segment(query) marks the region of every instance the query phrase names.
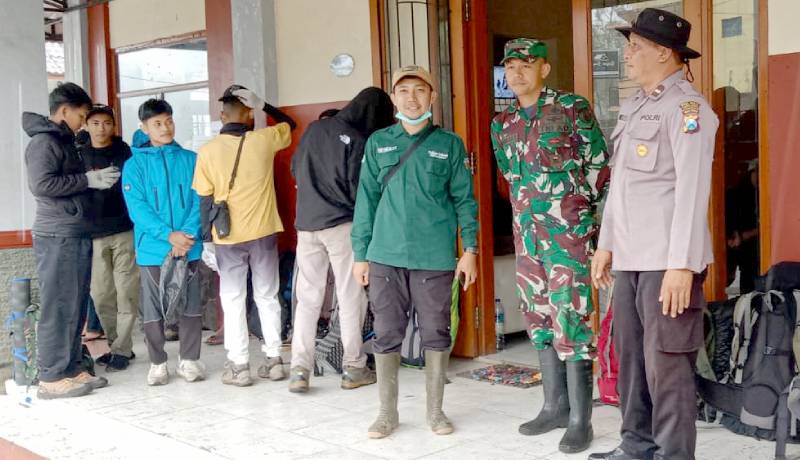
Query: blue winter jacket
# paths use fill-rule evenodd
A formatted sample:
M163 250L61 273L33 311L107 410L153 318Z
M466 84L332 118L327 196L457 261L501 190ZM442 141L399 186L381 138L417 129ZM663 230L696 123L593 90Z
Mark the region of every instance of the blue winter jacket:
M196 163L196 154L181 147L177 142L159 147L153 147L146 137L136 136L131 148L132 156L124 165L122 177L122 189L130 216L133 222L137 264L141 266L160 266L172 248L168 240L169 234L174 231L180 231L194 236L197 242L187 255L189 262L200 259L202 251L202 241L200 233L200 198L191 187Z

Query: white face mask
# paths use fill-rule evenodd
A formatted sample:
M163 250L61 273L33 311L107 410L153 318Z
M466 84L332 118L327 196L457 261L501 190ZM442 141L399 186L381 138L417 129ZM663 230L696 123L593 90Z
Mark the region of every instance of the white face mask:
M419 117L415 119L410 118L398 111L395 117L400 120L413 126L419 125L424 122L428 119L432 117L432 113L430 109Z

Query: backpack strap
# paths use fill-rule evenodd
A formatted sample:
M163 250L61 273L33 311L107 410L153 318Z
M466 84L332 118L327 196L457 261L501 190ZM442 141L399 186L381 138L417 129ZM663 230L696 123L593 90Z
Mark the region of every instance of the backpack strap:
M240 159L243 146L247 133L243 133L239 142L234 164L229 182L228 191L229 195L234 185L238 170L238 167Z
M399 159L398 163L393 166L387 173L382 180L382 188L385 190L390 180L399 170L415 151L432 133L438 129L438 126L432 125L419 135L419 136L405 151Z
M727 383L733 376L734 383L742 383L744 365L747 359L753 326L758 319L759 313L752 310L752 301L755 296L762 294L757 292L751 292L740 297L735 306L733 319L734 321L734 336L732 342L732 350L730 360L730 372L722 379L721 383Z
M795 290L791 292L794 300L794 304L792 307L795 317L795 326L792 343L793 343L794 366L796 372L800 363L800 315L797 314L797 309L800 304L800 290Z

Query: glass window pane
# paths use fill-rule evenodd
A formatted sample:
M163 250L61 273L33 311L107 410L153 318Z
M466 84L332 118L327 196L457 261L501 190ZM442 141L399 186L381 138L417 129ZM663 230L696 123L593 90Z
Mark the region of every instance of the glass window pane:
M759 257L758 158L759 154L758 133L758 29L758 5L756 0L713 0L713 54L714 88L712 103L720 121L719 130L723 132L722 152L724 169L726 239L727 243L726 292L730 295L744 294L754 289L760 263Z
M623 54L627 40L614 28L633 22L643 8L658 8L682 15L682 1L670 0L649 0L645 1L615 0L592 0L592 57L595 113L602 130L608 139L616 123L621 102L631 96L637 89L636 84L626 77Z
M120 102L121 136L123 137L124 141L131 145L133 134L139 128L140 124L138 117L138 110L141 104L151 98L158 98L158 94L152 94L154 95L135 97L123 98Z
M174 92L164 94L164 98L173 107L173 117L175 124L175 140L185 148L194 151L213 137L211 129L211 121L209 113L209 95L208 88L196 89ZM134 133L140 126L138 111L139 106L149 98L159 98L160 95L123 98L121 102L121 119L123 139L130 144Z
M118 54L120 92L132 91L208 80L207 46L206 39L189 42L161 46Z
M209 112L209 88L201 88L190 90L166 93L165 98L171 105L173 109L173 118L175 122L175 140L185 148L195 151L212 138L211 123Z

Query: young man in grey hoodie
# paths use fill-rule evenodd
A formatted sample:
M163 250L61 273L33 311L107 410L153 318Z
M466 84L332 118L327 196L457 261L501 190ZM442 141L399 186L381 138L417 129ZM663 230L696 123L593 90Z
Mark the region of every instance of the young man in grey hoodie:
M36 214L32 232L40 288L41 314L37 334L39 381L38 398L48 399L83 396L108 384L106 379L92 376L83 368L80 336L86 317L90 283L92 251L90 189L104 190L113 186L120 178L119 168L112 166L87 173L82 159L75 146L75 133L81 129L92 103L91 99L83 89L72 83L64 83L55 88L49 95L49 117L29 112L22 113L22 127L31 138L25 152L25 162L29 188L37 203Z

